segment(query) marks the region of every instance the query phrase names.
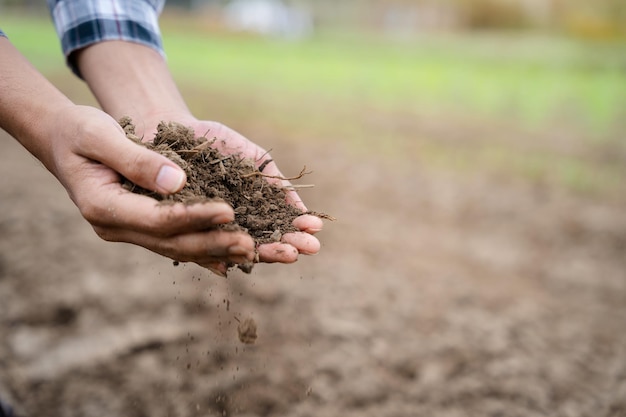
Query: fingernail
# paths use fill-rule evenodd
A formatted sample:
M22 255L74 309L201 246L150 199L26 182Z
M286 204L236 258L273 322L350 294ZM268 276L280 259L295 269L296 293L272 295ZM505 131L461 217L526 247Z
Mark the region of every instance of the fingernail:
M217 215L216 215L211 218L211 222L214 224L224 224L233 221L233 216L226 213L221 213Z
M233 245L235 246L230 246L228 249L228 254L232 256L244 256L248 255L251 251L242 246L238 245Z
M250 258L249 260L248 257L244 256L231 256L228 258L232 263L237 264L244 264L250 262Z
M157 176L156 181L157 185L162 189L170 193L174 193L180 190L184 184L185 180L186 180L184 172L180 169L175 168L169 165L163 165L160 170Z
M219 276L225 278L227 277L227 272L221 270L215 267L207 266L204 267Z

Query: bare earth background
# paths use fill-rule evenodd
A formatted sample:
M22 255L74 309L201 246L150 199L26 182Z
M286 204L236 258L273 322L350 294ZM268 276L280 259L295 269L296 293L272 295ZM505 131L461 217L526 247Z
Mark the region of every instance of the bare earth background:
M485 175L465 175L421 168L419 164L397 164L388 158L309 138L296 143L282 139L266 125L232 126L250 134L272 152L285 174L296 172L305 164L315 172L305 180L317 186L302 193L309 207L338 217L319 236L323 246L319 256L304 258L294 265L259 265L250 276L235 272L226 280L192 265L173 266L170 261L131 245L107 243L99 240L50 174L5 133L0 136L0 394L24 416L360 416L509 416L626 417L626 221L624 200L614 196L590 197L559 188ZM253 347L238 342L236 317L253 317L259 325L259 339ZM438 131L443 140L455 140L443 127ZM417 123L415 130L430 128Z

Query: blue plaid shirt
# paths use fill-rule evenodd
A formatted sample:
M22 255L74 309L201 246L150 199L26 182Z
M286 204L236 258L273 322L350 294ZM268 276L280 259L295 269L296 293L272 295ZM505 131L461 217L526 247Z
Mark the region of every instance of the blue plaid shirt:
M111 40L120 40L136 42L153 48L163 55L162 43L158 22L158 18L163 8L165 0L47 0L61 45L68 63L74 72L78 73L71 56L72 52L97 42ZM1 30L0 35L4 35Z

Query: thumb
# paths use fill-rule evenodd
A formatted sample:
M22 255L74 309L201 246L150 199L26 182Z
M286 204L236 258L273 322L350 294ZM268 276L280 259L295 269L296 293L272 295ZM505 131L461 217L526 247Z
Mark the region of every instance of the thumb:
M84 156L102 163L122 175L129 180L142 187L163 194L171 194L181 190L186 182L186 175L182 168L164 156L126 138L124 131L112 118L110 123L101 127L96 137L91 136L90 145L85 147Z
M127 143L122 142L116 145L119 149L119 154L112 158L108 159L102 158L101 162L113 169L134 183L144 188L163 194L171 194L180 191L186 183L186 175L182 168L175 163L164 156L159 154L133 142L126 140Z

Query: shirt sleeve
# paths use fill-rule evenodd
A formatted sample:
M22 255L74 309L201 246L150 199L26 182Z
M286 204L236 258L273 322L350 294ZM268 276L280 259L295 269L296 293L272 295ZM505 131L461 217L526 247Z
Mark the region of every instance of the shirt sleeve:
M158 18L163 8L165 0L47 0L55 27L65 56L68 64L74 73L80 76L72 56L73 52L94 43L110 40L121 40L135 42L152 48L164 55L160 31L158 23Z
M0 30L0 37L7 37L6 35L2 30L1 28Z

